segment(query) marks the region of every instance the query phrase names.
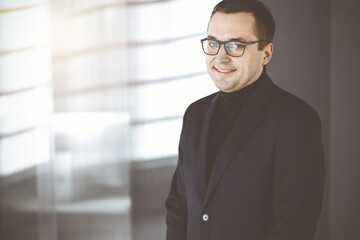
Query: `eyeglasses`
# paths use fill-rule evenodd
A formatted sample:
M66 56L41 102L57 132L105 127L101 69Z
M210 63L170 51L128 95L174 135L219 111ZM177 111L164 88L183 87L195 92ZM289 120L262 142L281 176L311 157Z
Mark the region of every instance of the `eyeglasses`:
M241 57L245 53L245 49L247 45L250 45L261 42L268 42L265 40L261 40L249 42L239 41L241 40L233 41L224 41L226 42L205 38L201 40L202 48L205 54L215 56L213 55L217 55L222 44L224 45L226 53L230 56L235 57Z

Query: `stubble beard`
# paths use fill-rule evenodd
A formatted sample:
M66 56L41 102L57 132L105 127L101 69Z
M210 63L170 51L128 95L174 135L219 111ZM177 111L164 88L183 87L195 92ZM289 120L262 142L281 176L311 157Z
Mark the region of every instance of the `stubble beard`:
M224 92L225 92L235 87L236 83L237 82L231 81L228 82L224 80L218 80L213 77L213 81L216 87L220 90Z

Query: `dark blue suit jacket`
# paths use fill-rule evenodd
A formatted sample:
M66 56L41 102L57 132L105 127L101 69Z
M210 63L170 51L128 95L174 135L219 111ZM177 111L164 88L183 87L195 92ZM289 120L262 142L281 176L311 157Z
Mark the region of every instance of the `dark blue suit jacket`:
M312 240L316 229L316 225L321 209L324 185L324 158L320 120L315 110L304 101L277 87L266 74L265 78L248 99L223 145L220 149L214 164L213 171L208 184L206 178L207 145L209 124L219 93L215 93L191 104L185 113L179 147L179 157L177 167L172 181L170 193L166 202L167 214L167 240Z

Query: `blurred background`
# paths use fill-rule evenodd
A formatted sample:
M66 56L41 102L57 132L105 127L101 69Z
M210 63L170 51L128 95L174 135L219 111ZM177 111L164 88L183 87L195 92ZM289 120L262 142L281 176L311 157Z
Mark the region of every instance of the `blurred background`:
M213 6L219 1L199 0L0 0L0 240L96 240L134 240L165 239L165 202L177 159L177 148L184 111L190 103L217 90L206 73L205 58L200 45L200 39L206 36L207 25ZM360 234L360 183L360 139L360 76L357 69L358 65L360 31L356 25L360 22L359 3L353 0L285 1L263 0L272 12L277 25L274 56L267 69L270 76L276 84L304 99L317 109L321 117L326 155L327 179L323 210L315 240L355 239Z

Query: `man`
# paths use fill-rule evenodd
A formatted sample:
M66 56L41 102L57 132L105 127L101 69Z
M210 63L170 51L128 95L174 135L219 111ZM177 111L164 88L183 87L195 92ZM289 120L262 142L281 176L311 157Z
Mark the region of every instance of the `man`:
M209 21L207 38L201 40L202 47L206 55L206 62L208 73L220 91L197 101L189 106L183 118L183 126L180 139L178 164L172 181L170 193L166 202L167 212L167 240L312 240L315 232L317 220L320 214L324 183L324 161L320 121L317 112L305 102L276 86L267 75L265 67L271 59L273 52L273 36L275 28L273 17L267 8L257 0L240 0L234 1L224 0L216 5Z

